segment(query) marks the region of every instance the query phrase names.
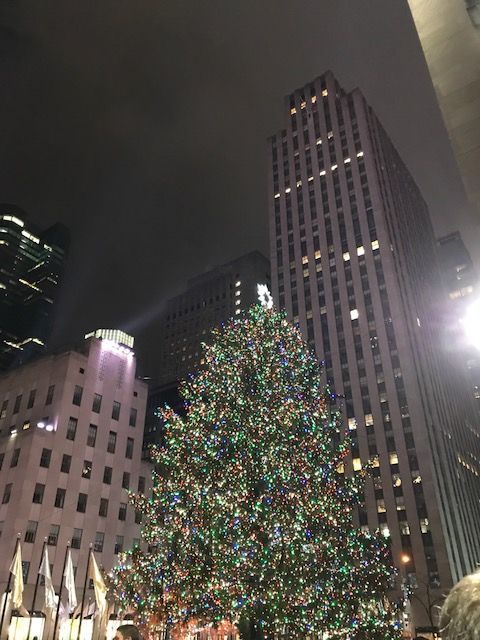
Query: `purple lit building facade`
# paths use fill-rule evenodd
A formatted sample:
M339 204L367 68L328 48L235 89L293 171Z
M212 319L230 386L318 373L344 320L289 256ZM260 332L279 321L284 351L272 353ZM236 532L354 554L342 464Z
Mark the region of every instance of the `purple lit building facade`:
M417 587L418 596L426 599L428 591L440 595L458 578L475 567L480 559L480 435L465 385L457 375L456 363L445 359L435 311L441 288L434 237L428 209L414 180L359 89L346 94L330 71L285 98L285 128L269 140L269 196L272 286L275 301L299 327L325 366L325 376L344 399L343 408L352 439L352 454L344 471L355 474L368 459L374 459L374 478L368 480L358 514L360 527L381 530L391 541L393 560ZM410 559L403 567L401 557Z

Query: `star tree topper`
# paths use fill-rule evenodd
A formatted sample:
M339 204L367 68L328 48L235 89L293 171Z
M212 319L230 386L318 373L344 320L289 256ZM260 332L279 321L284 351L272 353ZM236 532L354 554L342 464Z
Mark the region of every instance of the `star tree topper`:
M273 308L273 298L271 294L267 285L265 284L257 284L257 289L258 299L260 303L264 308L269 309Z

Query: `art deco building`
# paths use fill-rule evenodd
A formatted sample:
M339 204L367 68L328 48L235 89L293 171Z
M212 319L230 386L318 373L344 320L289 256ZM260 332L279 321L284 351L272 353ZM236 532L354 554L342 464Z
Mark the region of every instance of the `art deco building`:
M107 570L116 562L119 552L132 547L140 539L140 519L127 500L127 491L144 492L149 483L149 467L141 461L142 438L147 394L147 386L135 377L136 362L132 348L134 339L121 332L100 330L69 351L41 357L32 362L0 375L0 588L4 590L17 533L20 532L25 583L24 607L30 608L44 539L47 540L54 586L58 591L67 541L71 543L79 599L82 591L90 542L98 562Z
M28 221L25 213L13 205L1 204L0 209L0 371L25 362L31 357L44 351L51 332L53 320L53 309L62 277L69 243L69 235L64 225L57 224L45 230L39 230Z
M478 215L480 215L480 57L480 0L408 0L446 127L448 132L468 197L476 206Z
M285 98L285 127L268 141L272 285L275 301L297 323L325 366L325 374L339 395L343 395L346 424L352 437L352 455L345 472L355 473L371 458L374 462L374 478L368 481L358 515L361 527L380 530L390 539L394 562L418 585L417 595L426 599L428 588L440 595L458 578L475 567L480 558L480 435L464 380L457 373L455 355L445 359L436 311L442 292L434 238L429 213L419 189L373 111L359 90L345 92L330 71Z
M262 283L270 285L270 266L268 261L259 251L253 251L238 258L192 278L188 282L185 292L169 300L160 322L159 332L161 344L161 352L159 360L159 369L155 377L159 384L151 389L148 402L145 432L145 446L159 441L161 429L158 408L166 403L176 410L181 410L182 403L178 391L178 383L202 364L202 342L208 342L211 330L258 302L257 284Z

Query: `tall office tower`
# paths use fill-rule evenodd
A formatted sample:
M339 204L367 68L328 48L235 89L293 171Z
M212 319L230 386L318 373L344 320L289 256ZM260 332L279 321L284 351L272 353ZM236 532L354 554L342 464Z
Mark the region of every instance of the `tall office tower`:
M441 110L468 197L475 205L480 216L480 64L480 0L408 0Z
M270 286L270 266L268 260L259 251L253 251L236 259L190 279L185 292L169 300L160 322L160 335L161 349L156 380L160 384L150 390L145 427L145 446L159 441L161 429L158 407L168 403L172 408L181 409L181 401L178 391L178 383L202 364L202 342L208 342L211 330L258 302L257 284L262 283Z
M267 259L258 251L253 251L236 259L190 279L185 292L169 300L161 320L160 332L161 348L159 382L163 383L184 378L202 362L201 343L208 339L209 332L216 326L236 315L258 301L257 283L270 283L270 267Z
M33 356L43 352L51 332L53 320L53 308L62 276L69 243L68 230L58 223L43 231L36 228L28 222L25 213L13 205L1 204L0 209L0 371L23 363Z
M330 71L285 98L285 128L268 140L272 288L275 301L300 328L325 365L326 376L339 394L344 394L345 419L352 437L352 457L346 465L347 473L357 472L370 457L374 460L373 481L368 481L358 515L361 527L381 530L390 537L394 562L418 583L417 596L427 598L427 585L439 595L456 579L477 565L479 558L480 433L477 426L467 421L474 409L466 391L452 374L454 356L448 364L442 356L435 307L441 293L435 241L426 205L415 183L372 110L359 90L345 92Z
M462 354L462 359L464 363L471 389L476 405L480 410L480 338L477 326L468 327L471 308L478 306L478 276L470 255L458 231L437 239L440 270L448 299L445 314L452 328L451 348ZM476 324L478 320L478 312L475 312L472 321ZM471 340L470 329L474 334L474 341Z
M90 542L98 563L108 570L114 565L120 552L133 546L140 538L139 516L127 502L127 490L144 492L149 483L149 466L141 460L143 429L148 386L135 378L136 362L132 348L134 339L122 332L99 330L69 351L39 358L32 362L0 375L0 588L4 591L17 533L21 533L21 545L25 583L24 606L29 609L45 537L47 541L54 585L58 591L67 541L71 542L79 601L82 593Z

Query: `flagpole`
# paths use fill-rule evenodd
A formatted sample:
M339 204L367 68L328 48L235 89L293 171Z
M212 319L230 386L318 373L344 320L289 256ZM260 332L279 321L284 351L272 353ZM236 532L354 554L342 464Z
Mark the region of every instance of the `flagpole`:
M80 617L78 632L77 636L77 640L80 640L80 637L83 618L83 611L85 599L88 580L89 574L90 562L92 551L93 546L91 542L89 546L89 551L85 576L83 591L81 604Z
M36 580L34 591L33 595L32 608L30 615L27 636L27 640L30 640L30 635L33 615L35 610L35 606L38 589L40 576L40 570L43 562L43 558L47 542L47 536L44 539L41 556L38 570Z
M64 581L64 575L66 567L67 559L70 547L70 541L67 541L66 551L65 554L63 566L61 575L61 579L58 597L53 633L53 640L55 640L56 633L58 624L59 613L61 604L61 599Z
M0 638L3 629L4 619L5 617L9 590L10 592L11 578L12 575L9 569L7 585L5 593L4 601L2 609L2 612L0 620ZM20 542L20 533L18 533L17 536L16 544L14 552L13 557L14 558L18 550Z

